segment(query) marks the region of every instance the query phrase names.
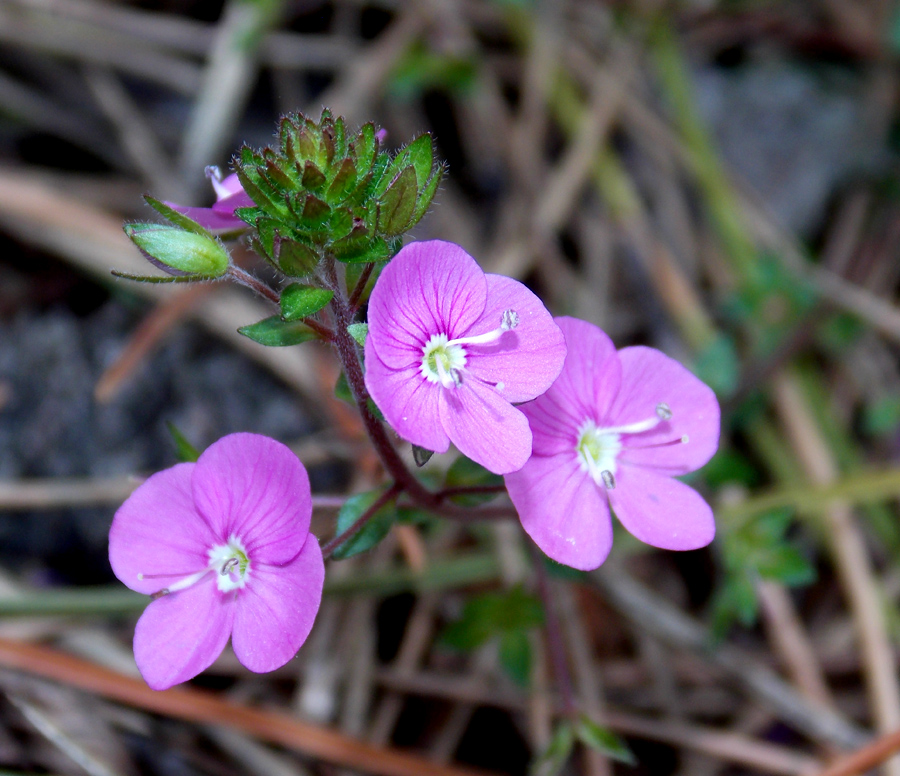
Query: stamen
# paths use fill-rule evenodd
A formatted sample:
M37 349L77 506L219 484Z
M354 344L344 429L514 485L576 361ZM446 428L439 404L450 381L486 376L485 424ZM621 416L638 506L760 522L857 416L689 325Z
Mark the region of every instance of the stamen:
M232 557L223 564L221 569L219 573L224 576L228 574L239 566L239 561L237 557Z
M647 449L671 446L675 445L686 444L689 442L689 436L686 434L679 438L657 443L646 445L623 445L622 450L630 450Z
M656 413L659 418L664 421L672 419L672 411L669 406L665 403L659 403L656 407Z
M471 345L486 344L494 341L500 338L504 333L517 327L519 323L519 315L515 310L509 309L503 312L501 316L501 324L499 328L484 334L450 340L446 345L462 345L466 344Z
M600 472L603 485L609 490L615 489L616 485L615 477L611 471L607 470L604 470Z

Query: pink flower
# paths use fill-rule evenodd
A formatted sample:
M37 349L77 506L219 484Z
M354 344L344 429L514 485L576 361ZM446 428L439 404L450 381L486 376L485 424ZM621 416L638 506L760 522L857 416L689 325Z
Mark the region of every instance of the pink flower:
M711 458L718 446L720 414L714 392L677 362L652 348L630 347L617 352L608 336L594 325L572 318L558 318L569 352L560 376L545 394L521 409L528 417L534 437L534 455L521 470L505 477L506 486L526 531L549 558L584 571L601 566L612 546L610 506L626 529L643 542L657 547L675 550L697 549L712 541L715 531L712 509L696 491L672 477L699 469Z
M222 180L220 170L216 167L211 166L206 168L206 173L216 193L217 201L211 208L188 207L169 202L164 203L192 219L211 232L219 234L248 228L248 224L234 215L235 208L254 207L255 203L244 191L236 174L230 174Z
M485 274L462 248L446 241L415 242L403 248L383 271L370 297L366 346L366 386L389 423L402 438L431 451L445 452L452 441L463 454L500 475L521 468L531 454L532 436L525 415L512 404L532 400L548 388L561 370L566 351L562 334L538 298L521 283L499 275Z
M250 671L265 672L280 667L293 657L308 636L321 601L325 568L317 539L309 534L311 498L308 476L301 462L285 445L263 436L239 432L225 437L210 446L195 463L183 463L153 475L136 490L117 511L110 532L110 562L116 576L130 589L155 596L135 626L134 648L136 663L148 685L157 691L192 678L210 666L231 638L235 655Z

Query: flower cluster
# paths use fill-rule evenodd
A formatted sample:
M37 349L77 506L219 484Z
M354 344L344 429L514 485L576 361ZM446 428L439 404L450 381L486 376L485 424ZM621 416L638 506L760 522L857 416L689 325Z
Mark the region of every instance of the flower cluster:
M405 467L370 406L370 398L397 435L421 450L442 453L451 446L494 474L501 475L525 531L550 559L583 570L599 567L612 549L612 514L637 538L659 548L688 551L708 544L716 532L711 508L694 489L674 478L702 467L718 448L719 408L713 391L671 358L647 346L617 350L600 328L575 318L554 318L525 284L486 272L460 246L439 240L410 243L397 251L402 235L420 219L435 194L443 168L434 162L431 138L423 134L393 157L381 150L382 137L371 123L352 135L326 110L318 124L300 116L283 119L277 149L242 150L229 177L209 169L218 202L208 209L147 200L172 225L134 224L125 228L134 242L176 280L237 279L277 305L282 313L240 330L261 344L285 346L318 337L334 344L369 433L395 483L370 501L371 513L344 511L337 522L347 530L326 544L325 556L342 549L400 493L428 508L439 508L450 494L429 494ZM312 504L307 472L293 453L277 441L253 434L232 434L211 445L195 463L178 464L147 479L117 511L110 533L110 562L117 577L130 588L153 597L135 628L135 662L149 685L159 690L187 680L209 667L230 640L237 659L252 671L270 671L288 662L308 636L321 600L324 577L323 550L309 532ZM279 276L270 286L234 265L222 240L244 232ZM365 325L352 321L374 278Z

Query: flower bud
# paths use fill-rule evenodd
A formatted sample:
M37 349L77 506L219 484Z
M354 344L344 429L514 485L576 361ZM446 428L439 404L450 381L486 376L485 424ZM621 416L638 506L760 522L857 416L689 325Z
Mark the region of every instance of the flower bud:
M210 235L190 232L175 226L161 225L149 223L133 223L125 225L125 232L151 263L168 274L177 276L194 275L206 279L222 277L227 272L230 261L229 254L221 243Z

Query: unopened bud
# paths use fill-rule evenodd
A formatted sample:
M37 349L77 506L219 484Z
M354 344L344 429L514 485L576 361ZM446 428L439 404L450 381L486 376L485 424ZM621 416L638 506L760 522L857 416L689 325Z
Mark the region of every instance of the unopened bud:
M216 278L225 275L229 267L230 257L223 245L211 236L187 231L178 227L148 223L125 224L125 232L151 263L169 274L178 276L195 275L204 278Z

